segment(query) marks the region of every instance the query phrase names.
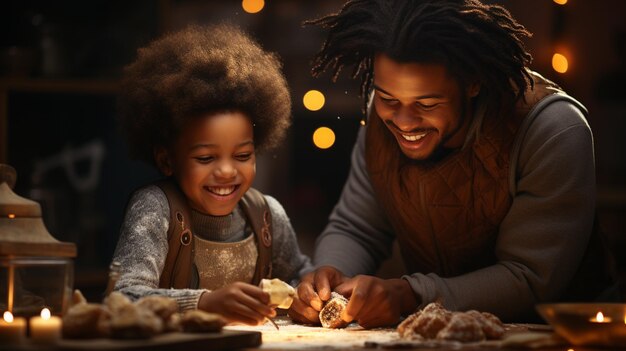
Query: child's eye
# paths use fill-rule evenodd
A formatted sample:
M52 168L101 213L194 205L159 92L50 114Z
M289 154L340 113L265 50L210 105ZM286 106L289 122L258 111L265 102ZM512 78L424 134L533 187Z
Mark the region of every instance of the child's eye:
M245 161L249 160L252 156L252 153L242 153L244 154L239 154L235 155L235 159L239 160L240 161Z
M201 163L208 163L214 160L214 157L212 156L198 156L200 157L195 157L196 160Z
M425 104L417 102L418 107L422 108L424 110L431 110L438 106L439 105L438 103L432 104Z

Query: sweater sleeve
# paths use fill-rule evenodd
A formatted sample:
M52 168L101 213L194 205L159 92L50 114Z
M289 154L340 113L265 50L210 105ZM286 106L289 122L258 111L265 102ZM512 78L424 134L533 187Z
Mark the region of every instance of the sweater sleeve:
M329 223L316 241L314 257L314 264L316 268L325 265L333 266L349 277L358 274L374 274L382 261L391 256L391 247L394 237L391 227L377 201L371 185L365 162L365 128L361 128L351 158L351 168L340 198L329 218Z
M494 313L504 320L515 321L530 316L536 303L557 300L567 286L581 262L592 230L595 205L595 177L592 133L580 110L568 101L556 101L541 111L530 125L521 143L519 155L511 155L517 158L518 164L515 175L516 181L516 192L509 212L501 223L495 249L498 262L491 266L453 278L443 278L433 274L416 273L406 277L413 289L422 299L423 304L440 299L449 308L457 310L477 309Z
M160 276L163 269L168 250L168 244L167 235L170 210L166 196L161 189L154 185L150 185L135 192L128 203L118 243L115 251L113 260L121 264L120 277L116 284L115 288L134 300L144 296L153 295L167 296L176 300L181 311L196 308L201 294L207 290L199 289L158 289Z
M294 286L298 284L300 276L311 270L311 262L308 256L301 253L295 232L285 211L281 204L271 196L265 195L267 201L272 215L273 240L272 251L272 264L273 276L289 283Z

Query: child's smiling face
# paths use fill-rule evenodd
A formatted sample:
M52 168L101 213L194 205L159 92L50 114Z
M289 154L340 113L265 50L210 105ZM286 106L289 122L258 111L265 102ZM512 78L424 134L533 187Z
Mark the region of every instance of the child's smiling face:
M184 127L170 150L157 150L156 155L158 164L165 175L173 175L187 198L192 208L202 213L217 216L227 215L231 213L241 198L250 187L255 177L256 170L255 149L253 141L253 126L248 116L239 111L225 111L209 114L193 119Z

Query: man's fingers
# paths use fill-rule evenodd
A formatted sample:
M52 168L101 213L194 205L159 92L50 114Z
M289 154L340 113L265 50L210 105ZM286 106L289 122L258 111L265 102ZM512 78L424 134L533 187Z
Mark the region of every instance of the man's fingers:
M297 299L293 301L291 308L288 311L288 315L294 320L301 323L308 324L319 324L319 311L317 311L300 300Z
M349 301L341 317L346 322L350 322L354 320L358 316L366 301L367 293L369 289L369 285L368 281L364 280L359 280L355 285L351 292Z
M320 270L316 272L314 279L314 283L318 293L319 298L324 301L326 301L330 299L331 292L331 288L329 278L329 272L325 270ZM321 311L321 305L320 308Z
M320 311L323 305L323 302L315 291L312 284L307 282L302 282L297 289L297 293L300 300L309 305L315 310ZM294 302L298 300L296 298Z
M334 291L349 299L350 299L351 296L354 288L356 284L356 280L348 280L348 281L337 286Z

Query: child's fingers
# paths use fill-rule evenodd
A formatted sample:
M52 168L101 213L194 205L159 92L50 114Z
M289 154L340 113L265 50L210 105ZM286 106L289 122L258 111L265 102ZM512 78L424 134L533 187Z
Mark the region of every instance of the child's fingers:
M259 289L250 285L250 288L245 287L241 289L241 294L238 294L237 297L238 302L246 306L251 309L256 311L264 317L275 317L275 310L268 306L269 298L265 299L262 298L268 294Z
M242 304L238 304L228 311L225 317L232 322L236 322L251 325L257 325L266 318Z
M264 321L267 316L241 302L238 302L229 309L228 318L234 321L240 322L251 325L257 325L263 321Z
M270 303L270 298L269 294L264 291L259 287L249 284L242 284L241 287L241 291L255 299L266 305Z

